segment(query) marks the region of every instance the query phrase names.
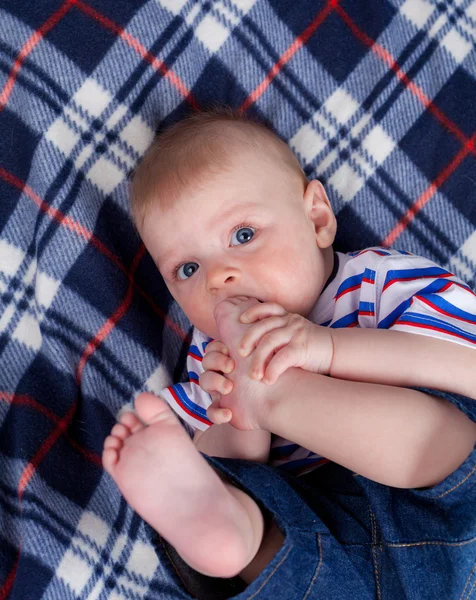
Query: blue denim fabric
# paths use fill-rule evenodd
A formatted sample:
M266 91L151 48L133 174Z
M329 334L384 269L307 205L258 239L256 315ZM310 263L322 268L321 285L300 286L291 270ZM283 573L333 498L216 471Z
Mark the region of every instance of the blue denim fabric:
M175 585L174 593L166 598L216 600L226 598L247 599L320 600L404 600L467 600L476 598L476 448L462 465L439 485L428 489L406 490L388 487L368 480L334 463L328 463L306 476L296 478L269 466L239 460L223 459L208 459L218 472L251 495L275 521L286 537L283 546L257 579L246 588L238 580L222 581L195 574L161 539L157 545L160 557L170 576L167 586ZM422 391L447 398L476 422L476 401L459 395L418 388Z

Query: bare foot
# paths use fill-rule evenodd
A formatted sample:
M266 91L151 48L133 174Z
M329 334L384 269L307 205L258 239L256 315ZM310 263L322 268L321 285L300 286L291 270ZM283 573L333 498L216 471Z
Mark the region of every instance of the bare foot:
M261 542L259 522L262 518L258 507L246 494L224 483L201 455L166 402L149 393L143 393L136 399L135 407L145 426L133 412L125 413L105 440L102 460L104 467L113 478L127 501L138 514L171 543L184 560L197 571L213 577L231 577L239 573L254 557Z
M258 380L252 380L249 376L252 354L244 358L237 353L238 346L243 336L251 325L241 323L239 319L242 313L259 301L253 298L240 296L230 298L219 303L215 309L215 317L219 334L219 338L227 347L235 363L235 367L232 373L226 375L234 384L233 391L221 397L220 405L224 408L228 408L233 412L233 417L230 423L238 429L247 430L260 429L261 415L266 409L264 402L268 395L271 387Z

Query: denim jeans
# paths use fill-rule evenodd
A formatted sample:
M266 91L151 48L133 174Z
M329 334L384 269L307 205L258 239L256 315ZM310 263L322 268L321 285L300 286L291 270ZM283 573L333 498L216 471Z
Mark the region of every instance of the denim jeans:
M245 599L322 600L404 600L463 600L476 599L476 448L459 468L435 487L424 489L398 489L375 483L334 463L328 463L304 477L297 478L266 465L231 459L207 459L220 474L248 493L262 506L264 514L275 520L285 537L283 545L271 562L248 588L237 578L225 581L201 576L188 567L160 537L157 546L161 561L170 576L161 599L188 599L219 600L227 598ZM454 394L419 388L423 391L446 398L476 421L476 401Z

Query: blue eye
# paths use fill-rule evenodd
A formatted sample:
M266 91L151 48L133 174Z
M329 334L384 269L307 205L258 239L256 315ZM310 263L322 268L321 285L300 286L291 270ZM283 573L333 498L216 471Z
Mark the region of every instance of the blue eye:
M249 242L253 237L255 233L255 229L250 227L241 227L233 232L232 236L231 245L233 246L241 244L245 244ZM236 243L233 242L236 240Z
M188 262L190 263L185 263L179 266L176 270L176 275L179 279L184 280L191 277L199 268L198 264L193 262Z

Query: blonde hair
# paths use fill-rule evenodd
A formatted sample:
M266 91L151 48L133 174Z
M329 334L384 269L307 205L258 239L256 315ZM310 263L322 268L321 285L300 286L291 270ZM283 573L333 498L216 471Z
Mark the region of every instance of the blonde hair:
M259 150L264 158L275 162L279 160L289 173L300 180L305 188L307 179L297 159L288 146L270 129L264 124L249 117L237 110L227 107L216 106L205 111L194 113L171 126L157 136L140 162L132 177L130 200L133 219L139 229L142 225L148 208L153 201L158 202L162 210L168 210L182 191L190 185L201 185L208 176L226 171L232 167L233 150L246 146Z

